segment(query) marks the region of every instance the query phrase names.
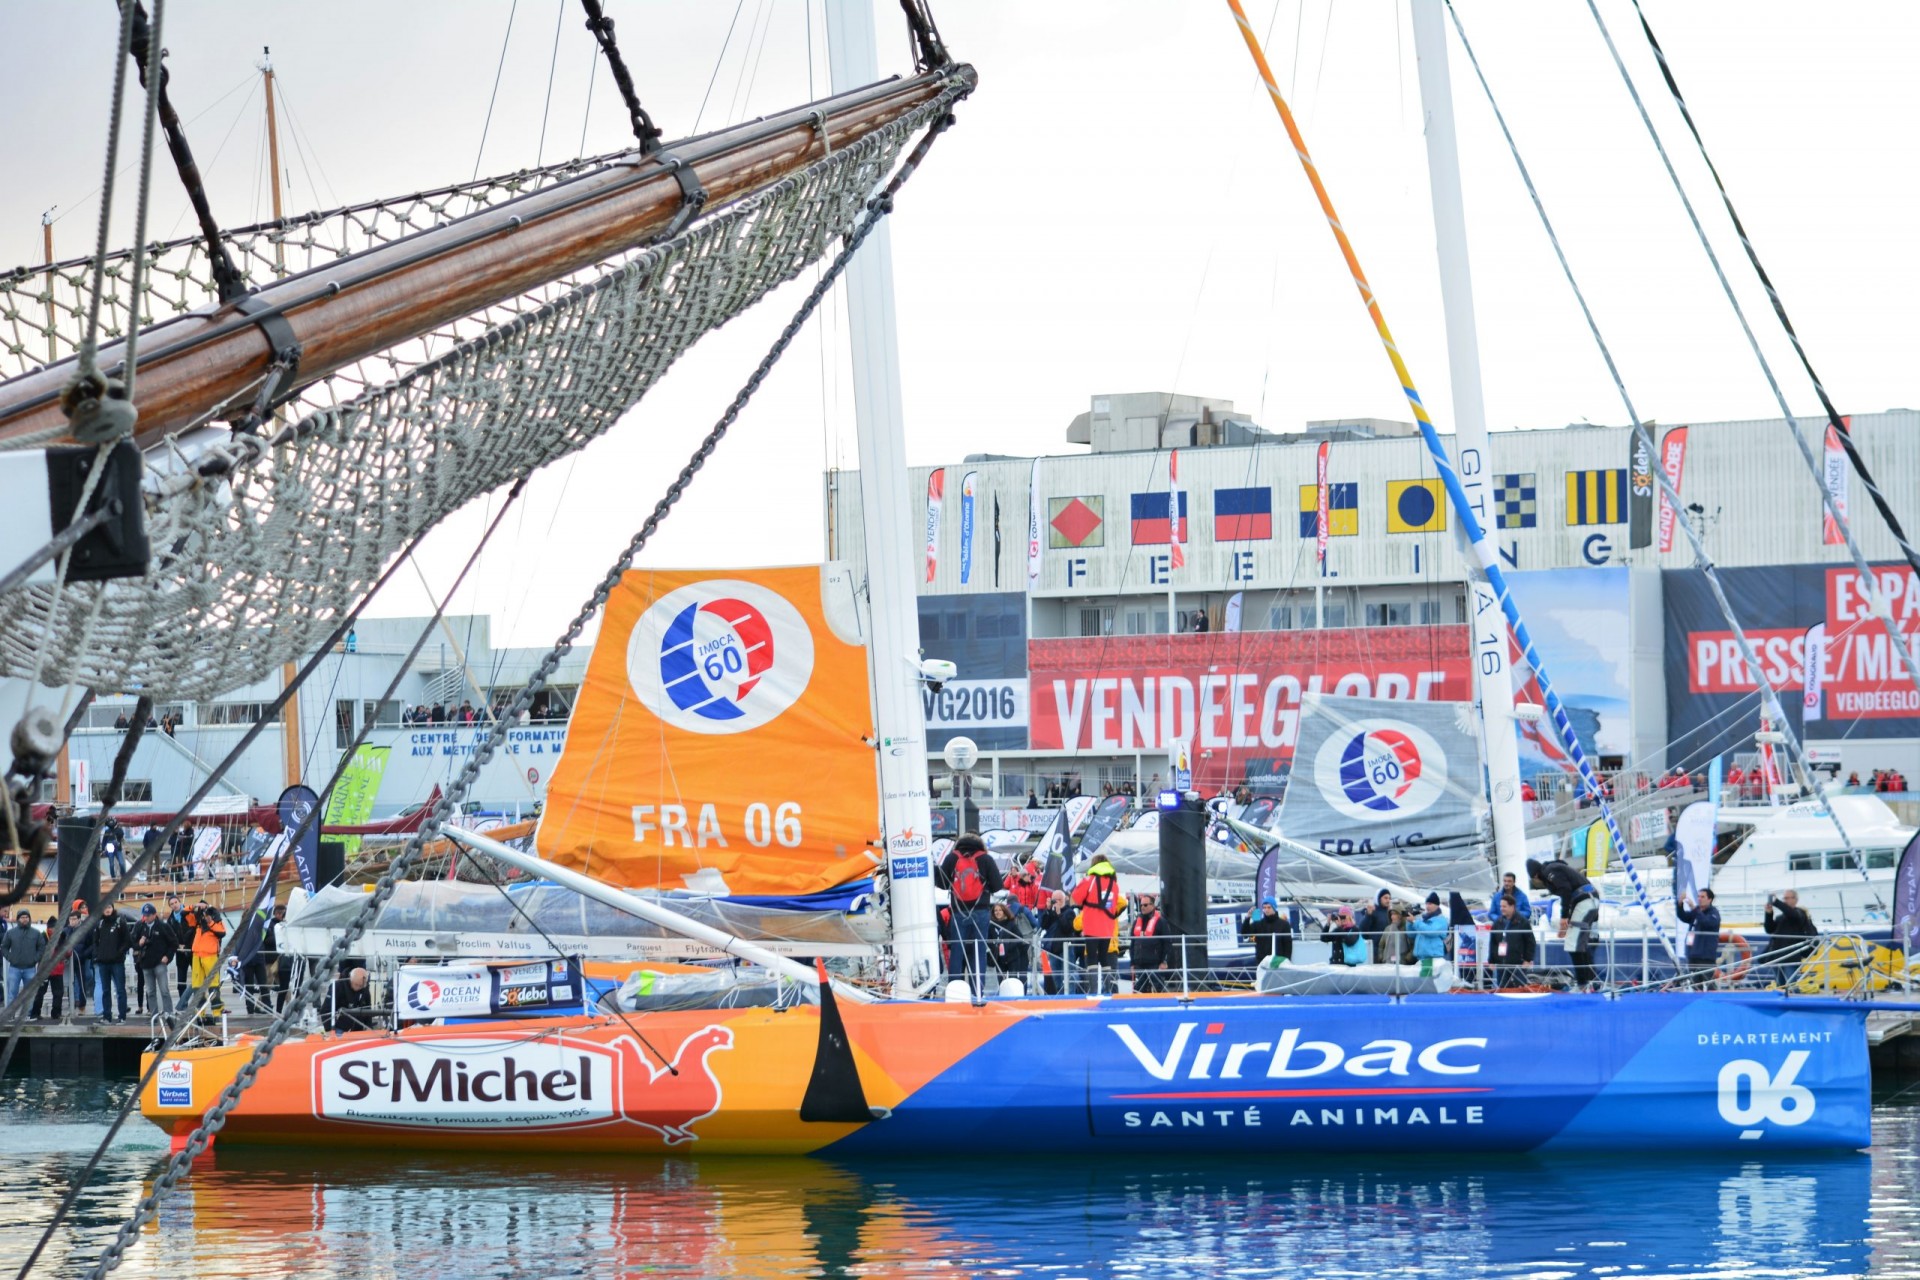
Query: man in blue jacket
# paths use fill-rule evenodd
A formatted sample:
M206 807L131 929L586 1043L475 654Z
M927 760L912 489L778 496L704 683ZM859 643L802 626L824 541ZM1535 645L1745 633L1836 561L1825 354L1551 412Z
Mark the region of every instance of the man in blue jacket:
M1494 913L1498 915L1500 898L1511 895L1515 900L1516 914L1523 922L1531 922L1531 907L1529 895L1517 885L1515 873L1507 872L1502 875L1502 887L1494 896L1493 903Z
M1407 927L1414 936L1414 956L1416 961L1444 958L1446 941L1450 928L1450 920L1442 912L1438 893L1429 893L1422 915L1411 921Z
M1676 905L1676 916L1690 927L1685 948L1689 971L1686 979L1687 985L1700 986L1712 985L1718 960L1721 917L1715 905L1713 891L1704 888L1699 891L1698 904L1691 895Z

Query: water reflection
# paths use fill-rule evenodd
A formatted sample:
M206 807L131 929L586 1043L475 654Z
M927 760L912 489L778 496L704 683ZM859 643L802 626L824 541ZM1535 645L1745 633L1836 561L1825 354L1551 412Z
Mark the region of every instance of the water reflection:
M1391 1164L1288 1152L1260 1165L1122 1162L1099 1166L993 1163L990 1134L956 1135L956 1149L939 1162L851 1169L815 1161L423 1159L400 1153L332 1156L232 1148L203 1163L131 1253L122 1275L180 1277L885 1276L903 1273L1206 1276L1593 1276L1920 1275L1910 1229L1920 1168L1913 1155L1920 1111L1881 1107L1872 1156L1700 1163L1680 1158L1598 1161L1472 1160L1443 1153ZM24 1256L31 1233L102 1128L73 1098L9 1099L11 1155L31 1176L0 1189L0 1258ZM161 1145L143 1129L112 1158L44 1273L65 1274L91 1261L152 1176Z

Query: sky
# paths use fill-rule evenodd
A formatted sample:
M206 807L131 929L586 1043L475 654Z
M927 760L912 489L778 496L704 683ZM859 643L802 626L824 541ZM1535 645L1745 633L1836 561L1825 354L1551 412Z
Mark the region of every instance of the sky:
M1069 453L1064 428L1097 394L1158 389L1229 398L1267 427L1295 431L1310 419L1408 416L1396 383L1224 3L1204 0L948 0L932 7L952 52L977 67L981 85L900 199L891 227L909 463L955 461L967 453ZM622 146L628 125L574 1L171 0L165 22L173 91L223 223L268 217L258 59L269 45L281 89L289 209L332 206ZM1920 340L1914 137L1920 130L1920 6L1887 0L1813 6L1769 0L1643 0L1710 148L1824 378L1847 412L1920 405L1912 354ZM1778 416L1774 403L1582 0L1459 0L1459 11L1643 416L1666 423ZM1405 0L1245 0L1423 396L1445 430L1450 399L1415 60ZM704 341L606 438L538 475L450 609L494 615L496 641L539 645L555 637L800 301L804 281ZM1448 34L1488 424L1495 430L1626 420L1459 46ZM822 469L856 464L843 309L834 305L807 329L640 562L659 567L795 563L823 555ZM15 53L1 87L0 268L40 262L41 212L52 208L59 256L84 253L95 234L113 51L113 7L102 0L0 0L0 46ZM643 101L671 138L791 106L827 92L823 0L606 0ZM1798 412L1818 409L1729 229L1625 0L1597 0ZM492 509L489 499L450 519L369 612L422 614L464 561ZM155 182L152 234L185 234L184 197L169 172ZM896 5L878 3L882 72L906 71L909 47ZM131 185L121 186L113 240L130 239Z

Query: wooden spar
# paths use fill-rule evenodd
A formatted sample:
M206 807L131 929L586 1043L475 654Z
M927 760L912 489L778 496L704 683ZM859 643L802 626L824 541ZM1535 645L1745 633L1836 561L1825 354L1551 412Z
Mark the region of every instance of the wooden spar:
M266 125L269 150L271 205L274 220L277 224L284 219L281 185L281 172L278 148L274 77L269 48L263 46L263 61L260 66L265 92ZM285 267L284 241L276 235L274 243L276 265L283 276Z
M47 319L47 337L50 362L58 359L58 350L54 293L56 281L52 216L50 209L42 218L45 261L48 265L45 278L46 282L45 308Z
M309 381L649 241L671 224L683 204L679 181L655 155L639 156L436 228L265 286L250 297L284 315L301 347L299 382ZM970 84L975 73L965 66L878 85L665 148L692 169L712 209L775 184L806 164L872 133L938 95L957 79ZM166 434L249 405L272 359L269 341L260 327L229 306L197 312L148 328L140 340L138 444L149 447ZM0 384L0 441L48 431L64 444L67 420L58 400L71 375L70 361ZM100 352L99 367L113 374L122 347L116 343Z

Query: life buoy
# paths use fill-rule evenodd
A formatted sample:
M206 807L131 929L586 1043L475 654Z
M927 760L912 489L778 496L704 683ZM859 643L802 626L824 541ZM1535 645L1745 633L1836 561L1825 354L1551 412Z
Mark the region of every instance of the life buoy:
M1715 970L1716 979L1722 982L1737 982L1745 978L1751 968L1752 960L1751 946L1744 936L1736 932L1722 931L1717 938L1723 947L1731 943L1737 954L1737 958L1731 966L1722 965Z

